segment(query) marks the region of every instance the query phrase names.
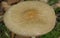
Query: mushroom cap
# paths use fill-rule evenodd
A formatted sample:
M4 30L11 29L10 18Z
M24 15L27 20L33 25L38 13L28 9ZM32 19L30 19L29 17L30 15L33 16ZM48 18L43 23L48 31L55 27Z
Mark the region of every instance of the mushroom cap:
M49 32L53 29L55 25L56 19L55 13L52 7L47 4L44 3L39 1L23 1L25 2L21 2L13 6L9 9L8 8L8 12L7 10L6 13L4 15L4 22L7 28L13 32L19 35L28 36L36 36L45 34Z

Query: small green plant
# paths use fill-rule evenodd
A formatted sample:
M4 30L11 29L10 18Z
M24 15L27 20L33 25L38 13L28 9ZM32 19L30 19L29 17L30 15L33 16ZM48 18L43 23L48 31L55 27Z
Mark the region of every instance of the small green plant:
M48 3L50 5L56 4L59 0L49 0Z
M10 38L10 32L6 27L3 22L0 22L0 38Z

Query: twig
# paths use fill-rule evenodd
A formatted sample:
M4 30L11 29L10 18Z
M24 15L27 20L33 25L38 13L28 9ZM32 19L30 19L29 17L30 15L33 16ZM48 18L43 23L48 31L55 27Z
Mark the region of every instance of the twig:
M12 31L11 36L11 38L14 38L15 36L15 35Z

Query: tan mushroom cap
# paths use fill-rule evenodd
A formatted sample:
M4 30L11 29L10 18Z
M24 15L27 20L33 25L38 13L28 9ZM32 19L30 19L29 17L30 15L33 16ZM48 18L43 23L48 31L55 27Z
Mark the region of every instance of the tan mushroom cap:
M7 27L8 28L13 32L20 35L27 36L34 36L41 35L45 34L49 32L54 28L56 20L56 18L54 10L52 9L53 8L48 5L44 3L39 1L40 2L36 1L23 1L25 2L21 2L13 6L5 13L4 18L4 22Z

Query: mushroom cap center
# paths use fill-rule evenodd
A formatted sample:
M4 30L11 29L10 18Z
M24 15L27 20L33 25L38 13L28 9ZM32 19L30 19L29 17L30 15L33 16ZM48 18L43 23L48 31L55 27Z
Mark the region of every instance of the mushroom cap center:
M24 19L29 20L35 19L37 15L38 11L37 13L37 10L31 9L26 11L25 10Z

